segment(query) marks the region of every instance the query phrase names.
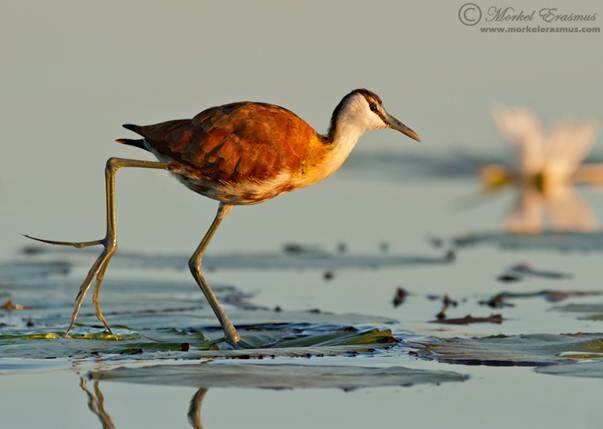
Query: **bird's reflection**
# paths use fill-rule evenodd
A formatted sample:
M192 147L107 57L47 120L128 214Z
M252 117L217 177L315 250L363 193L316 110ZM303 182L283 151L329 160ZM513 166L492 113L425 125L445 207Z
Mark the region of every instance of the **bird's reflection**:
M595 164L582 164L595 141L600 127L597 121L562 120L556 123L548 134L545 134L535 114L528 109L520 108L497 108L493 115L502 135L506 138L515 150L516 165L512 168L499 165L487 165L480 170L480 177L489 192L498 191L510 185L517 188L518 195L515 204L504 220L504 227L508 232L528 234L539 233L544 230L588 232L598 228L598 222L595 215L578 195L573 187L574 183L603 185L603 165Z
M92 413L98 417L101 423L103 429L115 429L115 426L110 416L104 408L104 397L100 389L98 380L93 382L93 391L88 390L87 381L82 377L79 382L79 385L82 391L84 391L88 399L88 407Z
M86 394L90 411L98 417L103 429L115 429L116 427L111 417L104 406L104 396L100 388L99 381L92 382L92 392L88 387L87 379L81 377L79 381L79 385L82 391ZM202 403L209 389L199 388L191 398L187 415L189 423L193 429L203 429L203 425L201 419L201 413Z
M199 388L193 396L190 401L189 409L187 414L189 422L194 429L204 429L201 420L201 408L203 400L208 390L209 389Z

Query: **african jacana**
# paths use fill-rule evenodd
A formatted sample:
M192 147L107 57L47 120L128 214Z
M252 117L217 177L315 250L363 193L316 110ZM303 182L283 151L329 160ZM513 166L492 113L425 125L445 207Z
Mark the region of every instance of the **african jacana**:
M95 278L96 284L93 299L97 316L109 333L110 327L101 310L99 298L101 283L110 260L117 248L117 237L115 207L115 174L120 167L161 169L168 170L189 189L220 202L217 213L209 229L189 261L190 270L216 315L229 342L236 344L241 338L202 274L202 258L209 243L221 222L233 206L259 203L290 191L314 184L326 178L339 169L350 153L363 133L380 128L392 128L419 142L418 134L386 112L378 95L365 89L356 89L345 96L333 111L328 135L320 135L307 123L292 112L276 105L253 102L238 102L210 108L189 119L174 120L147 126L125 124L125 128L133 131L144 138L138 139L118 139L117 142L137 147L151 152L160 162L113 158L108 159L105 170L107 223L106 235L103 239L86 242L62 242L29 237L46 243L72 246L79 248L102 245L105 249L92 266L76 296L74 308L66 336L74 325L85 296Z

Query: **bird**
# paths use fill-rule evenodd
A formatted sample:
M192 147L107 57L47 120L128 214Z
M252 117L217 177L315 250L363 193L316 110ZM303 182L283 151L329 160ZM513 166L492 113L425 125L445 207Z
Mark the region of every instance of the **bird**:
M106 201L106 232L104 238L92 241L76 242L50 240L26 235L27 237L44 243L82 248L99 245L105 248L91 267L76 296L70 322L65 333L67 338L77 319L84 299L93 282L95 286L92 298L97 318L102 322L107 333L113 333L100 305L100 289L108 264L117 249L117 225L115 209L115 179L117 171L122 168L141 168L166 170L192 191L218 201L218 209L214 219L188 263L191 273L214 312L224 332L224 339L235 347L240 340L240 335L204 276L202 268L203 255L221 223L233 207L258 204L288 192L316 184L336 172L348 157L362 135L369 131L388 128L398 131L416 141L421 140L418 134L386 111L380 96L366 89L355 89L344 96L332 112L328 133L321 134L305 121L290 110L273 104L249 101L236 102L208 108L190 119L177 119L146 126L126 124L122 127L139 134L140 138L120 138L115 142L146 150L158 160L152 161L112 157L107 160L105 169Z

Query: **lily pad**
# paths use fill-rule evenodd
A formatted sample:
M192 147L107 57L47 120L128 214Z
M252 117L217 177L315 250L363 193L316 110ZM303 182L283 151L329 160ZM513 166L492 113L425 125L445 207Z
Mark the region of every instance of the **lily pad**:
M452 238L452 244L458 248L467 248L487 245L509 250L546 250L569 251L582 251L599 252L603 251L603 232L580 233L578 232L562 232L548 231L537 234L522 235L502 232L485 232L471 233Z
M579 363L568 365L555 365L538 368L536 370L537 372L551 375L557 375L590 378L603 378L603 359L596 361ZM599 357L603 358L603 354Z
M123 367L105 371L94 371L89 374L91 378L97 380L106 380L142 384L181 386L189 386L199 388L224 387L283 389L310 388L339 388L347 391L360 388L391 386L410 386L416 384L437 384L445 382L464 381L467 377L458 373L449 371L437 371L396 367L377 368L373 367L272 364L254 364L236 365L209 363L190 365L164 365L141 367Z
M528 298L541 297L550 302L557 303L571 298L580 297L597 296L603 294L603 291L585 291L579 290L575 291L567 290L568 291L544 289L539 291L529 292L511 292L507 291L501 292L484 301L480 301L480 305L486 305L493 308L501 308L507 306L513 306L513 304L509 303L510 300ZM603 305L600 310L603 312Z
M200 357L221 357L244 358L253 354L257 356L298 356L372 353L377 349L389 348L397 342L389 330L369 327L333 324L332 321L346 317L324 314L324 323L315 323L321 319L312 313L313 323L307 322L311 315L303 312L290 314L292 322L269 322L269 318L261 319L268 312L258 311L233 312L237 320L264 320L264 322L241 324L237 326L242 339L236 350L222 339L222 329L212 321L210 325L199 324L199 317L191 315L154 313L146 315L130 314L121 315L116 319L129 321L131 325L115 324L114 334L105 334L100 327L78 325L67 339L61 330L44 328L16 329L0 329L0 358L49 358L87 358L93 356L97 359L130 356L134 359L151 359L170 358L193 359ZM277 315L286 319L288 313L282 312Z
M382 254L345 254L318 250L293 252L286 248L279 252L265 252L218 254L208 254L204 259L204 267L208 270L216 269L275 270L313 270L336 269L370 269L405 266L449 264L452 260L446 255L404 255ZM168 254L160 254L119 251L110 263L112 267L145 268L182 270L187 270L190 255ZM64 254L70 257L89 254L98 254L98 249L88 249L84 250L58 247L36 247L35 257L41 257L45 255Z
M530 264L520 263L521 264L516 264L508 268L503 274L497 278L502 281L513 279L516 281L526 278L530 278L559 279L567 279L572 278L572 274L557 271L537 268L532 267Z
M572 303L561 306L557 306L553 308L553 310L563 312L572 313L576 313L580 315L579 319L588 320L599 321L603 321L603 303L592 303L588 304L584 303Z
M81 281L80 263L87 258L68 258L70 267L79 268L60 276L29 276L30 270L20 270L20 274L12 277L5 276L4 291L8 298L20 304L19 311L0 310L0 358L56 358L120 360L139 360L168 358L195 359L202 357L246 358L252 356L306 356L369 353L395 345L397 341L385 326L394 321L388 318L348 314L334 314L317 311L273 311L251 303L252 296L228 285L214 285L214 290L239 330L242 340L235 348L223 340L223 332L213 312L193 280L174 280L171 275L153 276L151 271L141 267L126 270L107 278L103 287L102 300L104 313L113 328L113 334L105 333L91 306L86 302L69 339L63 336L72 311L73 299ZM141 259L152 264L152 258L148 255ZM296 253L313 254L313 250ZM136 257L125 260L130 262L135 261ZM45 267L44 261L35 263Z
M505 336L503 335L474 338L428 339L407 344L418 348L417 355L422 358L457 364L474 365L509 366L541 366L562 363L571 363L603 352L603 334L564 334L558 335L540 334L528 335Z

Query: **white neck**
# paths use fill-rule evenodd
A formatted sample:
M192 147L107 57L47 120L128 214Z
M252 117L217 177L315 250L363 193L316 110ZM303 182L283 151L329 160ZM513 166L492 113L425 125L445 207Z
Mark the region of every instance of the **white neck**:
M328 153L322 161L320 167L314 169L313 174L303 176L300 180L300 186L308 186L324 179L332 174L340 168L353 150L361 136L368 131L386 127L378 115L371 111L369 105L364 96L358 93L352 93L345 97L334 111L328 135L324 137L324 143L328 148Z
M330 172L333 172L340 168L355 147L359 139L364 133L366 130L357 123L350 122L338 121L335 130L331 144L332 144L331 158L329 164L329 168Z
M344 104L332 124L332 130L330 130L330 142L333 146L330 164L331 172L337 170L349 156L359 139L365 132L376 129L385 127L384 123L376 114L372 113L365 98L361 94L357 94L346 99Z

